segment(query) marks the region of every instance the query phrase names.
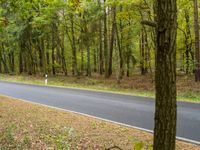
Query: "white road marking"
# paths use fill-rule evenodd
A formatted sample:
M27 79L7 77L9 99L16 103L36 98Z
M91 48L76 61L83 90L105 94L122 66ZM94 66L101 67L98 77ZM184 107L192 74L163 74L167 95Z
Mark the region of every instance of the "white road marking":
M17 100L18 100L29 103L38 105L46 107L51 108L58 110L65 111L63 112L68 112L84 116L100 120L107 122L113 123L116 124L127 127L137 129L139 130L148 132L153 134L153 131L148 129L138 127L130 125L123 123L122 123L115 121L110 120L98 117L83 113L70 110L57 107L51 106L48 105L35 102L34 102L27 100L22 99L10 96L0 94L2 95L2 96L10 98ZM195 144L200 145L200 142L198 141L193 140L181 137L176 136L176 140L177 139L181 141L187 142Z

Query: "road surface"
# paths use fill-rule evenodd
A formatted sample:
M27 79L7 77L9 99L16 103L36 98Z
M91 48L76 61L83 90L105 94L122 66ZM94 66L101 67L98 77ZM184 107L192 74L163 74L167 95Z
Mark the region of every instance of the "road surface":
M38 103L59 108L89 115L116 122L149 130L153 130L154 118L154 100L150 98L123 95L100 92L96 92L90 91L73 89L42 86L21 84L17 83L12 83L0 81L0 95L4 95L12 97L26 100L31 102ZM190 140L199 144L200 142L200 104L196 104L184 102L178 102L178 107L177 130L177 136L185 139Z

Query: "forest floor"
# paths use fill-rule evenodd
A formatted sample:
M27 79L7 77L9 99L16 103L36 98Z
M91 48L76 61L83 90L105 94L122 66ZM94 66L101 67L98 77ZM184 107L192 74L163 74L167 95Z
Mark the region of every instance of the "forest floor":
M150 133L131 128L126 127L103 121L68 112L63 111L25 102L15 99L0 96L0 150L19 149L58 149L67 150L71 149L84 150L98 150L107 149L114 146L119 147L124 150L133 150L131 149L140 150L152 150L152 145L153 135ZM177 150L200 150L200 146L180 141L177 141L176 148L177 146Z
M149 75L144 76L138 75L134 75L131 77L126 77L121 80L119 84L115 76L110 77L112 78L106 79L102 76L95 76L95 75L91 77L82 76L77 78L78 77L64 76L49 76L48 79L48 85L51 86L59 86L71 88L75 88L100 91L109 92L111 92L131 95L140 96L154 97L155 95L154 85L155 83L153 77ZM200 83L196 83L193 76L187 75L189 76L183 75L178 75L177 78L177 89L178 97L177 95L178 100L185 101L200 102ZM38 76L16 75L6 75L0 74L0 80L15 82L26 83L44 85L44 77L37 75Z

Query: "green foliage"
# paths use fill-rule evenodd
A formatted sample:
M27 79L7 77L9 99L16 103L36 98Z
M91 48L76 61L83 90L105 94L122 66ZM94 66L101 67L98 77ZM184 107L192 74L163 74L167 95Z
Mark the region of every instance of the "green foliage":
M142 150L144 146L144 143L143 142L139 142L135 144L134 145L134 150Z
M62 74L67 70L73 70L73 59L76 59L78 71L83 75L87 70L89 65L92 71L99 71L100 61L100 44L102 44L103 58L105 62L104 49L104 35L103 31L104 21L104 9L106 9L108 42L108 52L110 49L111 37L111 33L113 25L113 12L112 7L116 7L116 28L114 32L113 64L112 69L114 74L118 74L120 63L119 48L121 48L122 54L121 59L123 59L122 72L126 72L134 73L141 66L141 62L144 61L149 72L154 63L155 47L155 30L151 27L141 25L142 20L154 21L155 16L154 11L154 0L122 0L107 0L105 2L98 0L34 0L30 1L24 0L0 0L0 49L2 52L0 58L0 72L7 73L15 72L16 73L24 73L33 74L51 72L55 67L56 73ZM194 68L194 46L193 17L193 5L192 1L178 0L178 25L177 48L178 67L182 71L192 73ZM146 60L146 58L141 57L141 29L145 29L145 34L147 41L145 48L145 53L149 53ZM189 55L186 59L186 41L190 44L190 50ZM185 15L187 12L189 16L189 22L187 23ZM74 46L76 51L76 58L73 57ZM90 56L87 58L87 50L90 49ZM53 55L56 57L53 63ZM100 40L100 29L102 36ZM105 69L105 65L102 67Z

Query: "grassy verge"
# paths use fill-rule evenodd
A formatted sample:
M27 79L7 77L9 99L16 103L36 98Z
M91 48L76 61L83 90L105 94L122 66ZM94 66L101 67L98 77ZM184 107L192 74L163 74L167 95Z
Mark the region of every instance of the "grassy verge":
M149 133L135 129L133 129L114 124L83 116L50 108L33 104L28 103L17 100L4 97L0 97L0 149L4 150L15 149L52 149L65 150L75 149L80 150L84 149L91 150L101 150L116 146L122 149L131 150L131 149L140 150L152 150L152 142L153 136ZM177 141L177 150L189 149L192 150L200 150L199 146L179 141Z
M51 86L60 86L64 87L75 88L91 90L109 92L124 94L139 96L141 96L154 97L155 93L154 88L154 82L150 76L146 76L134 75L135 76L129 78L125 78L119 83L117 82L115 77L111 77L110 79L104 79L103 77L97 76L90 77L90 78L86 77L82 77L78 78L74 77L54 76L50 76L48 79L48 85ZM185 101L196 102L200 102L200 83L196 83L193 78L192 76L178 76L177 79L178 100ZM32 84L44 85L44 77L38 76L17 75L11 76L13 75L4 75L0 74L0 80L15 82L27 83Z

